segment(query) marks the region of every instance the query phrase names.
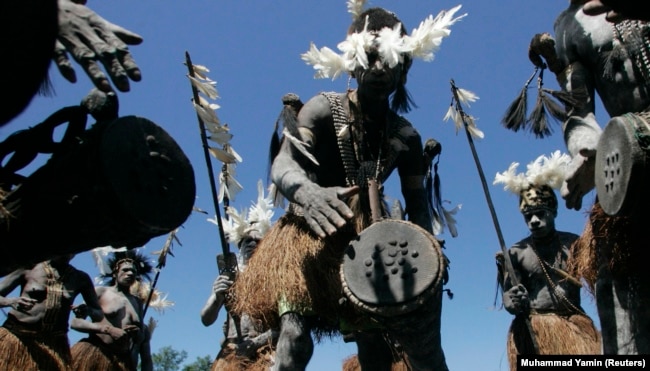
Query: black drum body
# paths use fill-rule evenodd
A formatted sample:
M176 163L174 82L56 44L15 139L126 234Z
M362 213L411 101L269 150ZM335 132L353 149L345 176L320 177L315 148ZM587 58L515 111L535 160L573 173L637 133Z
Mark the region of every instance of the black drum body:
M99 246L140 247L154 237L170 232L182 224L191 213L195 196L195 184L193 168L184 153L170 135L156 124L144 118L133 116L126 116L107 122L98 123L84 133L79 143L63 153L54 153L47 163L38 169L7 195L2 203L4 210L0 223L0 273L5 273L18 266L42 261L57 255L82 252Z
M601 136L598 144L595 165L595 184L600 205L608 215L630 215L640 207L647 207L648 165L647 151L650 146L650 128L644 117L630 113L622 116L613 117L606 126Z

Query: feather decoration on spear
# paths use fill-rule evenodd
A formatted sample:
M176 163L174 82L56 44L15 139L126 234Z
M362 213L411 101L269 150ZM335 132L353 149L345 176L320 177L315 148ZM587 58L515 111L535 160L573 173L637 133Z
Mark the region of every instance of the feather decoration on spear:
M162 268L166 265L167 259L167 255L174 256L172 250L174 241L181 245L180 241L176 235L179 228L177 228L169 233L164 245L163 245L162 249L151 253L158 256L158 259L156 267L156 273L153 281L150 286L149 294L145 302L142 317L143 319L148 308L151 304L152 300L157 292L155 291L156 285L160 275Z
M479 176L483 190L491 215L500 245L502 256L508 256L507 249L487 184L486 178L474 144L472 130L470 130L470 125L474 120L467 120L470 116L465 113L462 104L463 100L467 101L469 97L475 96L473 94L469 94L457 87L453 79L450 81L452 94L452 105L455 106L455 113L454 117L457 117L465 129L466 137L468 141ZM514 273L514 269L510 259L503 259L504 269L511 277L514 285L518 284L518 280ZM525 322L530 335L535 353L539 353L539 347L529 319L527 316Z
M230 142L233 136L227 124L222 124L216 113L216 109L220 108L218 104L210 103L202 94L213 101L219 97L216 87L216 81L211 80L207 75L209 69L205 66L192 63L189 53L185 52L185 63L189 72L188 76L190 80L193 94L192 102L197 114L202 144L204 151L204 156L209 178L216 217L215 218L218 222L221 244L224 255L230 254L230 249L223 228L220 208L219 204L223 201L225 213L230 203L243 188L239 182L234 178L236 163L242 161L241 156L235 151ZM219 187L217 188L211 160L211 156L222 162L221 171L219 175ZM219 146L209 146L208 140L218 144Z

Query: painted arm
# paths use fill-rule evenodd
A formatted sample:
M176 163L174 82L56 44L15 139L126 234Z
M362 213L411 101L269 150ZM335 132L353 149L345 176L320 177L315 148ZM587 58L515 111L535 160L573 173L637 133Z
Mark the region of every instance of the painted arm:
M5 296L10 293L17 287L24 284L25 279L24 277L25 269L18 269L5 276L0 283L0 308L9 307L13 310L24 311L29 311L36 303L36 299L21 296L9 298Z
M279 153L272 164L271 173L272 180L284 197L302 207L304 212L304 216L311 229L321 237L332 234L345 225L346 221L353 217L353 213L342 200L358 192L358 187L323 187L310 180L306 170L301 164L309 160L298 157L303 156L290 141L285 139ZM313 151L321 135L317 127L331 123L331 113L326 97L316 96L308 101L302 108L298 116L298 125L302 140L305 144L307 149Z
M578 43L588 42L576 35L582 29L570 13L558 19L555 26L556 40L556 47L558 58L568 67L557 75L558 82L564 91L571 93L578 101L569 111L569 117L563 124L562 128L567 149L572 158L568 171L567 177L561 189L561 195L565 199L567 208L578 210L582 207L582 197L595 187L594 172L596 149L602 130L595 117L595 90L592 72L581 62L576 51L580 49Z
M227 275L221 275L213 282L212 291L209 297L201 311L201 320L204 326L210 326L216 321L219 312L225 301L225 295L227 291L232 285L233 283Z

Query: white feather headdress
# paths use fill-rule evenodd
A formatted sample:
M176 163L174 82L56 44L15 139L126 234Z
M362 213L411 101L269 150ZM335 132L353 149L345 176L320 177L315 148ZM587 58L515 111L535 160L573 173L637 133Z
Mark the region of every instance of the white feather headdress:
M434 54L440 47L442 39L450 35L452 31L448 28L468 14L464 14L454 17L461 4L447 11L442 11L434 18L431 14L409 35L401 35L401 23L392 28L386 27L378 31L367 31L368 19L363 31L349 34L345 40L336 46L343 54L338 54L327 46L319 49L312 42L309 50L301 55L302 59L316 70L315 78L330 78L335 79L345 72L351 72L359 67L368 68L366 52L376 46L381 59L392 68L403 61L405 55L429 61L434 60ZM361 13L365 1L355 1L351 0L348 4L348 10L356 19Z
M516 173L519 163L513 162L506 171L496 174L493 184L504 183L504 189L519 195L524 191L532 186L547 186L554 189L559 189L566 177L566 171L571 159L569 155L563 154L559 150L554 152L548 158L543 154L527 165L527 171L524 173Z
M222 218L222 223L228 242L238 245L243 238L252 231L256 231L262 236L266 234L272 225L272 219L274 215L274 208L273 199L270 194L265 196L262 180L258 180L258 198L249 208L245 208L239 211L232 207L228 207L226 211L230 218ZM216 218L209 218L208 221L218 226Z

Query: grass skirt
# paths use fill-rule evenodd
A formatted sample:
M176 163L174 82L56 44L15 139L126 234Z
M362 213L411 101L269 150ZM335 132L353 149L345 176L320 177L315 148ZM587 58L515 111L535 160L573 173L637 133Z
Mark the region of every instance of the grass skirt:
M72 368L76 371L92 371L96 370L109 371L132 371L137 368L128 366L131 364L130 356L128 353L122 354L118 354L110 350L101 340L96 337L91 337L83 339L78 342L71 348L72 358Z
M552 314L534 314L529 316L538 346L540 354L552 354L556 355L565 354L571 355L588 354L601 354L601 341L600 334L589 317L578 314L564 316ZM535 354L528 329L523 316L516 316L511 325L508 334L507 351L511 371L517 370L516 358L518 354Z
M290 310L305 315L314 315L317 319L314 328L316 333L330 334L338 328L339 320L343 319L352 325L359 320L359 314L352 304L345 301L339 273L344 251L360 226L355 227L349 226L332 236L321 239L312 232L303 217L288 212L278 220L259 244L249 262L245 271L241 272L233 286L234 300L234 312L245 313L255 319L261 320L266 328L279 328L278 304L281 303Z
M210 371L268 371L273 364L274 354L270 345L266 345L257 350L257 358L253 360L245 357L238 357L233 350L226 346L219 354L216 358L211 367Z
M361 367L357 356L356 354L350 356L343 361L342 371L361 371ZM407 365L404 360L397 360L393 362L391 367L391 371L411 371Z
M21 333L16 329L10 330L3 326L0 331L0 370L7 371L42 370L53 371L72 371L70 351L67 335L66 333L57 334L47 333ZM20 325L15 324L11 327L17 327Z

